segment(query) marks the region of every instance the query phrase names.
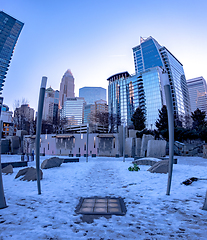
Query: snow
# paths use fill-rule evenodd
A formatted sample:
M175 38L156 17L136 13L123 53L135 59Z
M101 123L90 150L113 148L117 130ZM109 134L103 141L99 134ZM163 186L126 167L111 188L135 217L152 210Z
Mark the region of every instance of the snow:
M206 235L207 231L207 211L201 209L203 205L207 188L207 181L202 180L195 182L188 186L181 185L181 182L191 177L206 178L207 168L207 159L196 157L176 157L179 163L174 165L172 183L170 196L166 195L168 174L151 173L146 170L151 166L140 166L140 171L131 173L128 169L133 159L126 158L124 163L121 158L111 158L101 157L93 158L89 157L86 163L86 158L81 157L79 163L63 163L61 167L43 170L43 180L41 180L41 185L42 195L37 195L37 182L28 182L15 179L16 174L21 168L14 168L14 173L10 175L3 175L3 181L6 200L8 207L4 209L0 209L0 239L99 239L172 239L207 239ZM107 196L116 197L123 197L127 210L126 216L117 216L113 215L108 218L102 216L87 222L82 216L75 213L75 209L79 202L80 197L92 197L94 196L103 197ZM21 156L6 156L2 155L2 162L15 161L19 161ZM35 167L35 162L29 162L29 166ZM45 159L50 156L41 157L41 162Z

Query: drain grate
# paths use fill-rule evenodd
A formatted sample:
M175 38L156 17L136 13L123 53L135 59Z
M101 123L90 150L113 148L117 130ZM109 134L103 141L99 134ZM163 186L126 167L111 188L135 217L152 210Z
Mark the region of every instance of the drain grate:
M126 208L124 202L122 198L112 198L108 197L102 198L95 197L92 197L88 198L81 198L77 207L76 208L76 213L80 214L93 215L125 215L126 213Z

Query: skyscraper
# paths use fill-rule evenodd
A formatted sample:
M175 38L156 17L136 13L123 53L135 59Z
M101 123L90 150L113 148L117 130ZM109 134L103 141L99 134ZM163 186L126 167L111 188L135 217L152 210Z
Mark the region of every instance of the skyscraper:
M72 98L67 98L65 102L64 103L63 107L60 112L62 120L64 118L66 118L68 122L68 125L79 125L83 123L83 111L85 103L85 102L84 98L76 97Z
M101 100L101 99L106 101L106 89L105 89L101 87L84 87L79 89L79 97L83 97L85 100L87 104L94 104L96 100Z
M185 76L183 66L171 52L165 47L160 45L154 38L150 36L146 39L141 38L141 44L133 48L134 61L135 67L135 72L138 73L145 71L153 67L157 66L167 70L168 76L170 83L173 102L174 114L178 118L182 116L189 115L191 111L189 101L189 95Z
M102 100L99 100L95 101L95 104L88 104L84 106L84 119L83 123L90 123L94 124L99 123L98 114L108 113L108 106L106 101L101 99Z
M191 108L192 113L193 112L198 108L202 111L205 111L207 115L207 87L205 79L202 77L198 77L196 78L195 78L187 80L187 84L189 92Z
M158 118L158 109L161 109L163 104L165 104L163 97L163 90L161 86L162 74L162 69L158 67L154 67L145 72L139 73L131 76L128 72L124 72L116 74L108 78L109 83L108 88L108 105L109 113L113 114L116 118L115 123L118 125L122 123L122 125L125 121L127 125L132 125L131 118L137 107L140 107L144 112L146 116L146 127L149 129L155 129L155 123Z
M171 92L173 101L174 115L178 123L181 123L184 116L188 116L191 110L189 100L189 95L186 81L183 66L167 48L162 46L153 38L151 37L145 39L141 38L141 44L133 48L134 61L136 74L131 75L127 72L118 73L108 78L109 83L108 90L108 104L110 113L116 114L117 118L122 122L126 121L128 125L131 124L131 118L138 105L145 112L146 118L146 124L149 129L155 129L155 122L158 118L158 109L161 109L162 105L166 105L165 95L164 91L163 74L162 75L163 70L167 70L169 80L171 88Z
M75 87L74 82L74 78L72 74L71 70L68 69L65 73L63 77L62 78L60 85L59 100L59 108L61 109L63 107L64 103L65 102L67 98L71 98L75 97L74 88Z
M47 88L45 92L45 96L43 110L43 114L42 119L50 122L51 123L55 123L57 121L58 115L58 106L59 96L59 92L58 90L54 91L50 86L49 88Z
M10 16L2 11L0 11L0 94L2 94L1 92L3 89L3 87L8 69L13 53L15 46L19 36L24 24L16 19Z

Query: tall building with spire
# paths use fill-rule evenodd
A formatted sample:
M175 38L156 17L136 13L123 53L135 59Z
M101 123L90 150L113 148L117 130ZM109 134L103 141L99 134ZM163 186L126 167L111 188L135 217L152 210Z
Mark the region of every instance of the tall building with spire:
M24 24L16 19L10 16L2 11L0 11L0 95L3 88L3 87L8 69L13 53L15 46L19 36Z
M74 98L75 96L74 90L75 86L74 82L74 78L72 74L71 70L68 69L63 76L60 84L59 101L59 108L62 109L64 105L64 103L67 99L68 98Z

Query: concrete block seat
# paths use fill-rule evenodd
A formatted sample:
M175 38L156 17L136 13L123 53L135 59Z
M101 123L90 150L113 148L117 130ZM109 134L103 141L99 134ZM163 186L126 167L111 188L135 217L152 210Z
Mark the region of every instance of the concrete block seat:
M138 165L148 165L152 166L158 162L160 161L160 159L151 157L144 157L146 158L141 158L133 161L132 163L134 164L134 163Z
M64 158L63 163L77 162L79 162L79 158Z
M1 165L2 169L9 165L12 165L13 168L24 167L28 166L28 162L26 161L20 161L16 162L9 162L1 163Z

